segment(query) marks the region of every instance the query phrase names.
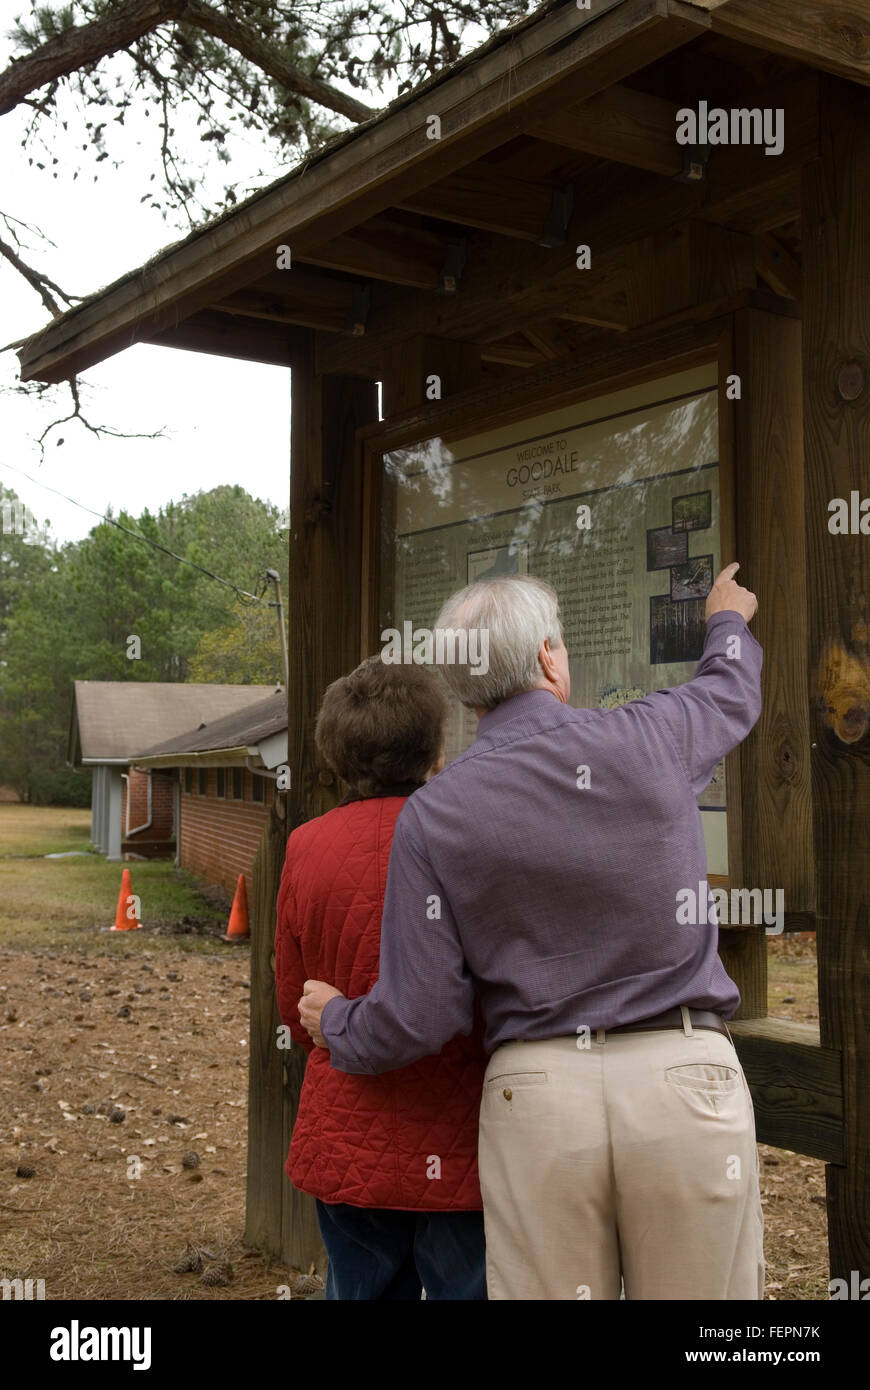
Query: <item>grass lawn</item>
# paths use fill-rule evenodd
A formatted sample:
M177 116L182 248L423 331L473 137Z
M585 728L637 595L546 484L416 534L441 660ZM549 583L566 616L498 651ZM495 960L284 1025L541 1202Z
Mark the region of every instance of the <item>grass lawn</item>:
M50 861L41 856L60 850L89 847L90 811L68 808L22 806L6 803L0 805L0 947L10 949L38 949L75 946L88 951L110 954L132 949L138 939L157 949L164 943L174 948L217 953L228 948L213 938L226 921L224 911L209 904L200 894L195 878L176 869L170 860L111 862L97 854ZM100 930L113 924L124 866L130 868L132 892L140 898L143 932L112 933ZM172 931L187 918L201 930L215 928L212 936Z
M0 802L0 859L23 856L42 856L49 853L77 850L88 851L90 840L91 812L86 808L67 808L48 806L34 806L11 802Z
M767 962L768 966L768 1009L770 1016L818 1026L819 1016L818 991L818 976L815 941L774 937L768 940Z

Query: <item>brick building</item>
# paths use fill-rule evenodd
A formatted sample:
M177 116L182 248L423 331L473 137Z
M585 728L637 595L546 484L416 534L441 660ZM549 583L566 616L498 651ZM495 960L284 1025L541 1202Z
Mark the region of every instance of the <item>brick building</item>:
M175 777L133 767L133 757L140 749L231 714L244 711L274 691L270 686L130 681L74 681L68 744L68 765L93 769L91 841L111 860L133 853L147 858L175 855L178 811L178 785Z
M136 758L137 767L148 770L156 783L170 780L177 791L179 838L176 863L191 872L232 892L240 874L250 875L276 789L277 770L287 759L287 708L285 692L278 690L242 711L191 730L149 750Z
M128 771L121 773L121 855L136 854L147 858L164 857L174 853L176 836L175 819L175 790L172 780L165 776L154 776L131 766Z

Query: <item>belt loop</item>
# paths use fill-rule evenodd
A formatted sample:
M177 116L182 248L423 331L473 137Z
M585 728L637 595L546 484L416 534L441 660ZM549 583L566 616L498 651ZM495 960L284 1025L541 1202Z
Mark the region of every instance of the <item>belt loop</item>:
M680 1006L684 1034L688 1037L693 1036L694 1032L692 1025L689 1008L685 1006Z
M596 1031L596 1043L603 1045L605 1041L605 1029L599 1027Z

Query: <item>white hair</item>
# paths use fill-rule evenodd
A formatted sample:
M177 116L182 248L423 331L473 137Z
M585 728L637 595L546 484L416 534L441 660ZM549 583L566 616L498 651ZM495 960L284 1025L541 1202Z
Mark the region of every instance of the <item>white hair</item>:
M487 634L488 662L485 670L468 662L438 662L438 666L449 687L465 706L491 708L514 695L537 687L543 674L537 654L545 638L556 648L563 642L556 591L545 581L526 575L512 575L479 580L455 593L444 603L434 629L470 633ZM474 649L474 644L467 640L463 645L464 650Z

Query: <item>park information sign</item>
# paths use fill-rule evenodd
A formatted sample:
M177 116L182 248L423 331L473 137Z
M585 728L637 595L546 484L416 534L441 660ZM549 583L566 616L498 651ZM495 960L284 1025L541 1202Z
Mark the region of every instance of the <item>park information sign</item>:
M705 597L721 564L716 369L712 364L459 440L433 439L384 455L387 531L382 612L385 625L408 632L432 628L441 603L456 588L487 575L529 573L548 580L558 591L571 672L573 705L611 707L689 679L703 650ZM707 842L709 874L727 875L724 764L699 799ZM448 733L448 760L474 739L477 718L456 704Z

